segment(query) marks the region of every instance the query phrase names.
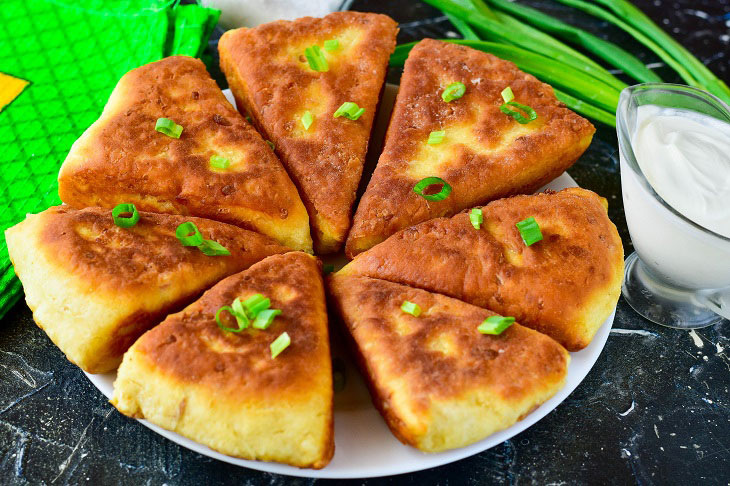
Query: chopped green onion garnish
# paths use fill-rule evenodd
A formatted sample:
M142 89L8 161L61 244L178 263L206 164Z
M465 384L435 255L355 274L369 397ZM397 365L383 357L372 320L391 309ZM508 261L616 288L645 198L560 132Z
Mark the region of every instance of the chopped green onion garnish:
M275 358L291 344L291 340L287 332L283 332L283 333L273 341L270 345L271 355L272 359Z
M438 177L428 177L423 179L414 186L413 191L428 201L439 201L447 198L452 190L451 186L444 180ZM424 189L434 185L443 185L440 191L434 194L424 194Z
M227 169L230 165L230 159L217 155L212 155L209 160L211 167L222 169Z
M256 294L246 299L242 304L245 309L246 309L247 313L251 318L255 318L260 311L270 308L270 299L266 298L261 294Z
M412 302L405 300L400 307L402 311L415 317L418 317L421 313L421 308L416 304Z
M515 223L526 246L529 246L543 239L543 236L537 222L533 216L517 223Z
M217 311L215 317L216 322L219 327L224 330L231 332L240 332L248 327L249 321L247 317L243 314L238 313L235 309L229 306L221 306ZM231 328L224 325L222 321L220 316L223 311L228 311L236 320L239 328ZM234 301L234 305L238 300L238 299Z
M275 145L272 141L266 140L266 142L269 146L272 151L274 151L276 146Z
M180 138L183 128L182 126L177 124L173 121L169 119L165 118L160 118L156 121L155 130L157 131L174 138Z
M340 45L339 41L336 39L332 39L330 40L326 40L324 43L324 49L327 51L334 51L338 49L339 49Z
M334 270L334 265L332 264L324 264L323 267L323 273L326 275L332 273Z
M514 100L514 94L511 88L512 87L507 86L501 93L501 95L505 103L507 103Z
M478 208L473 208L469 214L469 218L471 223L474 228L478 230L483 222L483 216L482 209Z
M464 84L460 82L454 82L445 88L442 94L442 99L446 102L450 102L457 99L461 98L465 94L466 88Z
M505 114L515 119L518 123L522 124L526 124L536 119L537 118L537 114L534 109L526 105L520 104L514 101L510 101L500 106L500 110ZM513 106L525 112L529 116L527 118L517 111L509 109L507 105Z
M202 244L198 246L201 252L208 256L221 256L230 255L230 251L228 250L217 242L212 240L204 240Z
M321 72L325 72L329 70L329 67L326 59L318 46L314 45L306 48L305 51L305 56L308 62L311 69L315 71Z
M430 132L429 137L427 143L431 145L440 144L443 140L445 136L445 131L434 131Z
M248 317L244 308L240 300L240 298L236 297L233 302L232 305L233 310L235 315L239 315L245 317L248 321Z
M311 112L307 110L308 111L305 111L301 118L301 122L304 127L305 130L308 130L312 124L314 120L314 118Z
M202 235L196 225L191 222L184 222L177 227L176 232L176 236L182 244L184 246L200 246L204 242Z
M515 322L515 318L513 317L491 316L483 321L478 327L478 331L483 334L499 335L508 328Z
M266 309L260 311L256 317L252 325L255 328L264 330L268 328L273 321L276 316L281 315L282 311L278 309Z
M139 220L140 216L134 204L128 203L120 204L113 208L112 213L113 219L115 224L120 227L126 228L134 226ZM125 214L129 214L129 216L122 216Z
M247 122L252 123L252 119L250 115L248 114L246 114L245 117L244 117Z
M352 102L345 102L336 110L333 116L335 118L343 116L351 120L356 120L365 112L365 108L360 108L356 103Z

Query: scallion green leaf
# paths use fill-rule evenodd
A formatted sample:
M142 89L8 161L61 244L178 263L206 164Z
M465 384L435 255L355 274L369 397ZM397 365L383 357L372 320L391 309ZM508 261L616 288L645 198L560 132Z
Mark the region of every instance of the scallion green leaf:
M508 328L515 322L515 318L513 317L491 316L483 321L478 327L478 331L483 334L499 335Z
M242 314L238 312L233 308L229 306L221 306L217 311L215 317L216 322L219 327L224 330L230 332L240 332L245 329L249 326L249 321L245 314ZM239 328L234 328L228 327L222 322L221 315L224 311L228 312L232 316L235 318ZM240 304L240 302L237 297L234 301L234 307L237 300Z
M518 123L522 124L526 124L536 119L537 118L537 114L534 109L526 105L520 104L514 101L510 101L505 103L500 106L500 111L505 114L515 119ZM527 117L523 116L520 112L510 109L507 105L516 107L523 111L528 115Z
M266 298L261 294L256 294L243 301L242 305L246 310L247 314L252 318L256 317L260 311L270 308L270 299Z
M526 219L517 223L515 223L526 246L530 246L535 243L542 240L543 236L537 222L533 216Z
M203 240L202 244L198 246L201 252L208 256L221 256L230 255L230 251L217 242L213 240Z
M309 129L312 124L314 120L314 118L312 114L308 109L307 111L305 111L301 118L301 122L304 127L305 130L309 130Z
M130 203L123 203L125 204L120 204L113 208L112 213L113 219L115 224L120 227L126 228L134 226L139 221L140 217L135 205ZM130 216L122 216L126 214Z
M202 235L196 225L191 222L184 222L177 227L176 232L176 236L183 246L200 246L204 242Z
M210 166L215 168L222 169L227 169L230 165L230 159L217 155L212 155L209 160Z
M273 321L276 316L281 315L282 311L278 309L264 309L259 312L256 317L252 325L254 328L264 330L268 328Z
M173 121L167 118L160 118L156 120L155 130L173 138L179 139L183 130L182 126L177 124Z
M510 86L507 86L501 93L501 95L505 103L507 103L514 100L514 94Z
M339 40L335 39L329 39L331 40L326 40L324 43L324 49L327 51L334 51L339 49L340 45Z
M305 57L307 60L311 69L318 72L325 72L329 70L329 67L327 61L322 52L319 46L313 45L305 49Z
M473 208L469 214L469 218L471 223L474 228L478 230L483 222L483 214L482 209L478 208Z
M334 266L333 264L324 264L323 267L323 272L326 276L327 275L333 272L335 267Z
M347 118L351 120L356 120L365 112L365 108L360 108L356 103L352 102L345 102L336 110L333 116L334 118L343 117Z
M465 94L466 88L464 84L460 82L454 82L447 86L442 93L442 97L443 101L448 102L459 99Z
M427 177L418 182L413 189L414 192L429 201L438 201L446 199L450 194L452 190L451 186L444 180L438 177ZM424 192L429 186L439 185L443 186L439 192L432 194L425 194Z
M275 145L272 141L266 140L265 141L272 151L274 151L276 147Z
M433 145L440 144L443 140L445 136L445 131L434 131L430 132L429 137L427 142L429 145Z
M287 332L284 332L276 338L270 345L271 356L273 360L274 359L291 344L291 339Z
M409 314L417 318L421 313L421 307L416 304L407 300L404 300L401 306L401 310L405 313Z

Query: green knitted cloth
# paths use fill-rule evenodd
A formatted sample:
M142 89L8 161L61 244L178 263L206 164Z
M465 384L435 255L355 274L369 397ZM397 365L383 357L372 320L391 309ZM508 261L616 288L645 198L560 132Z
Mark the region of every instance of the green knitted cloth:
M21 296L21 286L9 261L4 231L25 218L26 213L36 213L60 202L57 190L57 173L72 144L100 114L111 91L124 73L143 64L174 54L200 56L219 17L220 11L192 5L179 6L176 1L160 0L3 0L0 12L0 72L30 82L23 91L0 112L0 189L3 203L0 209L0 319Z

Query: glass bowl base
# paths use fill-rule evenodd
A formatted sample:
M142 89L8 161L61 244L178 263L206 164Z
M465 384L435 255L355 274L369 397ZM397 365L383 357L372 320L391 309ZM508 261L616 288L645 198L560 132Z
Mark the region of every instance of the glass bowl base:
M705 307L697 304L694 291L671 286L653 276L639 258L635 251L625 259L625 273L622 288L622 294L631 307L640 315L653 322L667 327L683 329L693 329L707 327L722 322L724 318Z

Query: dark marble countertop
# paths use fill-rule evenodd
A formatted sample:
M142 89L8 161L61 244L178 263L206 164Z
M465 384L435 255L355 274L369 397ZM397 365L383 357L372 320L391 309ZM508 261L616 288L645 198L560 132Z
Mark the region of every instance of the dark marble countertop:
M660 327L641 318L621 299L607 346L583 383L554 411L526 431L483 453L439 468L395 477L356 481L352 484L481 484L485 483L584 484L730 484L730 322L691 332ZM63 355L34 324L28 307L21 301L0 323L0 484L272 484L326 484L327 480L289 478L232 466L184 449L115 411L102 394ZM635 0L637 4L703 60L722 78L730 82L730 2L713 0ZM632 250L623 215L615 131L601 125L589 150L569 172L581 186L594 190L609 199L611 218L619 228L628 255ZM420 2L354 0L351 9L388 13L401 24L400 43L427 37L454 36L454 29L439 12ZM656 69L665 80L679 82L677 77L621 31L550 0L522 1L624 45ZM401 73L392 69L388 80L396 83Z

